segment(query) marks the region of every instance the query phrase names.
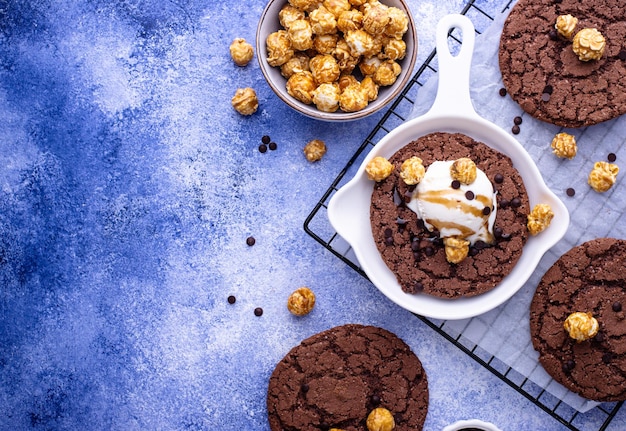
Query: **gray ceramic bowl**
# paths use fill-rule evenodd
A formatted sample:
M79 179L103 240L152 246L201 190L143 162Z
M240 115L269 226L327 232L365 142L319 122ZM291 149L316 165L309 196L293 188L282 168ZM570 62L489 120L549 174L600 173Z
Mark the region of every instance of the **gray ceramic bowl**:
M256 52L262 73L271 88L281 100L297 111L309 117L327 121L347 121L359 119L378 111L394 99L402 90L412 75L417 56L417 34L413 18L407 4L404 0L382 0L381 3L401 9L407 13L409 19L407 31L403 38L406 44L406 54L403 60L399 61L402 71L393 85L380 88L378 98L370 103L362 110L355 112L344 112L340 110L331 113L318 110L315 105L308 105L299 101L288 94L286 87L286 79L280 74L280 68L270 66L267 61L266 39L269 34L282 29L278 16L279 12L287 2L286 0L270 0L262 14L257 28L256 41Z

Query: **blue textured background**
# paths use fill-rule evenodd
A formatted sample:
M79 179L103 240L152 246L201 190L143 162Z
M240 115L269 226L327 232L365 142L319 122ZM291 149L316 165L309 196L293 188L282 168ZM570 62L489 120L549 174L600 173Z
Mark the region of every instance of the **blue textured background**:
M560 430L565 428L479 366L407 312L390 303L374 287L308 237L301 224L320 197L381 116L346 124L323 124L294 113L276 98L264 81L255 60L244 69L233 65L227 49L233 38L242 36L252 43L264 1L156 1L21 0L0 2L0 429L85 430L267 430L265 392L272 367L301 339L344 322L383 326L401 336L420 357L429 375L431 402L426 430L438 430L455 420L476 417L497 423L503 430ZM433 29L440 16L462 10L462 0L415 0L409 2L420 32L420 65L433 48ZM304 284L317 293L318 307L304 319L290 316L285 305L288 294ZM260 99L260 110L250 118L238 115L229 104L236 87L254 86ZM325 139L329 149L323 161L312 165L303 158L302 146L311 138ZM265 133L278 143L278 149L262 154L256 149ZM624 430L623 413L611 429ZM252 234L258 242L251 248L244 241ZM236 295L237 303L228 305L227 295ZM263 317L254 316L256 306L264 309Z

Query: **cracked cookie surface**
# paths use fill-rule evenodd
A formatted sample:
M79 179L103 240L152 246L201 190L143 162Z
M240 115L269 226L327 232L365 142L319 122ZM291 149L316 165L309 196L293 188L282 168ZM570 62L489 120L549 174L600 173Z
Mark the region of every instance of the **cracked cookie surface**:
M426 374L419 360L407 344L394 334L382 328L352 324L348 324L330 329L307 338L289 352L277 365L270 377L267 398L268 415L271 431L317 431L335 428L350 431L364 430L368 414L376 407L384 407L393 414L396 426L393 431L421 430L427 414L429 393Z
M373 237L383 260L395 275L404 292L411 293L424 293L443 298L454 298L477 295L493 289L512 269L520 257L528 236L526 225L529 206L526 190L520 174L514 167L509 157L463 134L438 132L424 136L408 144L393 155L389 160L396 168L386 180L375 183L370 208L370 218ZM497 211L494 229L496 241L491 247L479 243L470 249L470 255L457 264L451 264L446 259L443 242L425 229L423 223L402 199L413 189L406 185L399 175L403 161L413 156L421 157L425 167L438 160L454 160L464 157L470 158L489 178L497 192Z
M536 118L559 126L576 128L595 124L620 116L626 112L626 9L622 0L598 0L594 1L564 0L519 0L511 11L504 24L499 46L499 63L504 85L511 96L525 112ZM597 28L606 39L606 49L601 59L587 62L579 60L572 48L572 41L557 34L554 26L559 15L573 15L578 21L575 32L587 28Z
M626 240L602 238L586 242L566 252L544 275L537 288L530 306L530 329L533 346L539 353L539 359L547 373L570 390L588 399L599 401L617 401L626 399L626 275ZM592 339L580 342L569 337L562 324L572 312L590 312L599 324L599 332Z

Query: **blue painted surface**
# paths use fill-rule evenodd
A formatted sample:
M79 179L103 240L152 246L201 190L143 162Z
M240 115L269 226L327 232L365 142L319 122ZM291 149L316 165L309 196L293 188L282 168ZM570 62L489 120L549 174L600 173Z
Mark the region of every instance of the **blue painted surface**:
M40 429L191 430L267 430L265 399L268 378L275 364L300 340L322 330L345 323L373 324L392 330L411 345L430 375L431 403L425 429L438 430L456 420L476 417L494 422L504 430L563 430L556 422L405 311L390 303L371 285L309 237L301 227L306 216L381 116L346 124L328 124L302 117L278 101L264 81L255 60L243 69L232 64L227 47L236 36L252 42L264 1L96 1L24 0L0 3L0 430ZM461 0L409 1L419 28L421 65L434 46L434 27L441 15L462 10ZM288 294L302 284L313 288L319 301L314 311L302 319L290 315L285 305ZM236 87L255 87L260 101L259 111L251 117L240 117L229 104ZM301 153L305 142L314 138L326 140L329 150L323 161L310 165ZM256 148L266 133L279 147L262 155ZM623 413L610 429L624 429ZM245 244L250 234L258 240L252 248ZM252 310L262 306L264 315L256 318ZM238 297L234 305L227 302L229 294Z

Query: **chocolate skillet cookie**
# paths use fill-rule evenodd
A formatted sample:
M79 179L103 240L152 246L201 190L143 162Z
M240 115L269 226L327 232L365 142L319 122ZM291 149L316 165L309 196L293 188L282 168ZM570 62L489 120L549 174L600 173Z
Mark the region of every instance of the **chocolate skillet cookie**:
M307 338L289 352L277 365L270 377L267 398L269 424L272 431L327 431L333 428L348 431L367 431L366 420L381 420L395 423L394 431L418 431L422 429L428 410L428 386L426 374L419 360L407 344L391 332L378 327L348 324L330 329Z
M570 390L588 399L599 401L611 401L626 400L626 271L626 240L606 238L587 241L565 253L544 275L537 288L530 306L530 329L533 346L539 353L539 359L548 374Z
M591 1L569 0L519 0L505 21L500 41L499 62L504 85L511 96L527 113L536 118L556 125L575 128L591 125L617 117L626 112L626 8L623 0L597 0ZM601 44L590 46L591 52L586 51L584 40L579 46L574 38L582 29L595 29L604 37L605 45L601 50ZM567 17L561 24L563 32L555 30L558 16ZM575 45L585 59L581 60L574 50ZM591 39L596 39L597 35L593 31ZM591 54L597 54L598 60Z
M528 237L527 222L529 203L525 187L519 173L514 167L509 157L464 134L437 132L422 137L408 144L393 155L389 160L394 166L393 172L385 179L375 183L370 206L370 219L373 237L382 259L395 275L403 291L407 293L423 293L443 298L455 298L478 295L494 288L512 269L520 257ZM400 175L402 162L414 156L421 158L426 169L432 162L469 158L486 174L496 192L497 207L494 229L495 244L489 245L480 241L470 248L467 257L454 265L447 261L444 245L437 232L430 232L414 211L407 207L406 202L415 186L408 186Z

